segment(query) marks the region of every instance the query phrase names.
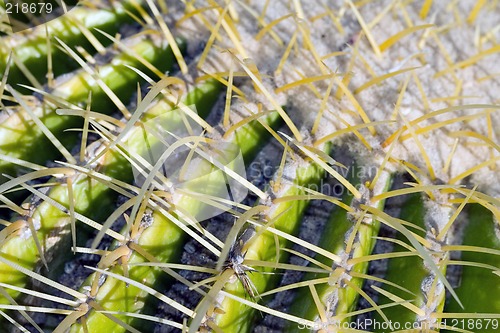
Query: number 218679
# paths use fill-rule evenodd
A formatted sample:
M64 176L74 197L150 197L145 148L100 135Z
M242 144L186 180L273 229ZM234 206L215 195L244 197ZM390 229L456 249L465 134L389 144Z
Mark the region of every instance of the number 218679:
M35 14L33 15L42 14L50 14L53 9L52 3L48 2L47 3L43 2L35 3L17 3L7 2L5 9L7 14Z

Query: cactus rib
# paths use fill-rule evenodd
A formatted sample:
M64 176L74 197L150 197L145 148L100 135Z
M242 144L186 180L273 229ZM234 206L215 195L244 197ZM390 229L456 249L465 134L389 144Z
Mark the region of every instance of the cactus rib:
M179 213L191 215L195 217L203 210L203 205L196 204L196 197L189 199L189 193L185 199L178 200L175 204L175 215L164 210L157 208L143 214L141 219L149 217L149 226L132 237L134 230L132 226L131 233L132 241L128 243L127 262L131 266L127 270L128 277L135 281L140 281L142 285L151 285L161 271L153 271L146 266L139 266L138 263L142 263L146 260L154 263L167 262L174 262L178 254L176 250L185 238L184 233L176 224L183 223L178 221L174 224L171 220ZM102 286L95 288L95 284L98 279L98 275L93 275L87 283L92 286L91 294L101 306L108 310L116 313L125 312L135 313L143 307L137 300L144 297L145 288L126 287L124 281L119 280L108 277ZM244 158L250 159L256 148L265 140L266 130L258 123L252 122L237 130L233 138L234 142L239 144ZM106 327L110 330L117 331L122 329L97 312L90 312L85 321L85 325L90 331L95 327ZM132 134L129 140L133 141L136 146L132 149L137 152L146 147L140 137ZM270 126L275 126L278 119L275 113L261 119ZM177 123L166 112L164 125L173 126ZM123 274L122 267L115 265L111 270L115 274ZM211 177L204 181L213 182L217 187L217 179ZM74 325L73 331L78 331L84 328L80 325ZM211 91L205 91L204 94L215 94L216 90ZM132 318L126 316L122 321L127 322ZM153 146L154 139L146 140ZM196 192L202 189L191 188ZM123 246L117 247L115 251L120 250ZM248 140L256 137L260 138L257 140ZM127 300L124 307L123 299Z
M69 13L53 12L53 20L29 30L16 33L18 15L5 12L15 1L0 1L0 323L7 332L213 332L434 332L498 332L500 285L500 201L498 125L500 118L497 92L500 88L499 0L415 1L192 0L188 1L140 0L82 0ZM32 11L32 2L18 8ZM6 32L11 18L12 33Z
M47 160L56 158L58 152L51 147L52 143L49 139L44 137L40 127L33 123L27 109L22 107L17 111L4 120L0 127L0 137L1 143L0 152L8 156L35 163L43 163ZM75 73L75 75L59 82L51 95L71 104L63 106L77 105L84 108L84 103L88 101L89 92L92 92L91 110L109 114L114 110L113 104L105 92L95 82L97 78L92 78L90 74L82 69ZM101 74L97 77L108 87L113 90L116 97L124 99L131 95L135 88L130 83L139 79L138 74L124 66L133 66L141 69L141 63L124 52L113 59L111 63L103 66L98 70ZM54 104L35 102L35 106L32 111L53 135L61 140L68 147L76 141L75 133L65 131L68 129L81 126L81 120L76 117L56 114ZM136 53L141 54L144 59L163 70L168 70L172 64L172 53L167 45L156 46L154 40L145 39L136 41L132 48ZM2 173L13 174L13 164L2 160L0 166ZM17 149L12 149L13 145Z
M34 28L29 37L25 36L19 39L17 35L2 39L0 54L0 73L4 73L9 63L9 52L14 52L15 61L10 63L10 69L7 82L30 84L35 84L27 80L31 78L42 84L48 79L46 75L51 69L53 78L77 68L77 64L60 49L56 47L54 40L47 41L48 36L56 35L71 47L78 46L92 54L94 49L103 54L103 46L110 44L110 39L95 37L92 30L96 28L103 30L111 34L115 34L123 24L132 23L132 15L135 11L133 1L125 1L120 4L115 2L111 9L101 9L79 6L69 13L49 22L45 25ZM52 69L48 67L48 60L52 63ZM27 72L29 77L26 77Z

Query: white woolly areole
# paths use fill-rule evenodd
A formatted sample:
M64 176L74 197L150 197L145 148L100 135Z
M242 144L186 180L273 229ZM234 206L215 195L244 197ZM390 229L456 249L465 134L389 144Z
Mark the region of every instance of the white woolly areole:
M34 237L28 224L28 222L26 222L26 224L20 231L20 236L21 238L26 240L31 238ZM41 226L41 221L37 218L32 218L33 225L35 230L36 231L40 230Z

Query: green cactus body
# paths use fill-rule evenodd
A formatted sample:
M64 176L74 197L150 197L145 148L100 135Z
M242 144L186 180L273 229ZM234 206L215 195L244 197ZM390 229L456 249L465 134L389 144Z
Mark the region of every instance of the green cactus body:
M24 110L20 110L4 120L0 126L0 153L19 159L42 164L47 160L56 158L60 155L49 139L35 123L31 122L29 114ZM108 114L112 113L116 108L106 94L96 83L89 74L83 70L79 70L74 75L59 83L52 93L53 95L85 108L88 100L89 91L92 91L92 110ZM144 71L145 70L138 60L124 53L114 58L110 64L102 66L99 70L101 79L108 87L114 91L117 97L125 101L132 95L136 88L132 83L139 80L138 74L124 66L133 66ZM57 114L53 105L46 103L40 105L36 102L32 111L54 135L69 148L75 143L77 136L74 132L64 132L68 129L82 127L83 121L79 118L66 115L62 116ZM163 70L167 70L172 66L173 60L172 52L167 45L156 46L153 40L145 39L132 46L132 50L140 55L147 61ZM15 165L3 159L0 163L0 169L2 173L14 174Z
M114 201L118 193L110 189L108 185L90 178L86 174L77 174L72 179L75 212L92 219L103 219L111 212ZM69 243L60 239L70 240L69 234L70 220L68 213L63 211L47 202L42 202L37 206L32 208L32 219L40 224L38 228L37 237L43 245L44 251L49 252L51 256L56 254L57 249L68 247ZM2 253L8 258L18 258L25 268L32 270L40 264L40 257L34 240L27 225L17 231L17 236L10 238L8 242L2 243ZM132 182L132 172L127 162L118 152L109 151L99 161L99 171L107 176L126 182ZM196 102L200 104L200 110L206 110L206 106L214 103L219 86L212 82L208 82L193 90L186 98L186 102ZM1 282L7 283L22 287L26 285L28 277L2 262L2 267L7 273L1 275ZM51 187L47 195L53 200L69 209L69 202L67 184L61 184ZM156 114L167 109L171 108L170 103L163 101L150 109L151 114ZM50 260L52 269L57 269L50 274L55 277L60 269L57 265L64 262L64 257L55 256L56 260ZM97 142L90 149L97 149L101 143ZM17 297L18 293L13 291L12 296ZM7 301L2 297L3 302Z
M349 218L347 213L343 208L335 207L325 227L319 246L338 255L344 250L345 236L352 227L353 223ZM299 302L294 302L291 312L298 316L309 320L316 321L320 318L309 288L306 288L300 290L297 296L297 300L302 300ZM327 299L338 288L327 283L314 286L321 300L325 305L328 303ZM351 205L354 196L349 192L345 192L342 198L342 202L347 205ZM352 307L352 302L343 301L339 301L339 305L344 309L339 313L348 312ZM306 281L326 276L325 274L307 273L303 280ZM334 267L335 265L333 260L329 258L316 258L329 267ZM299 330L298 325L290 325L290 331ZM349 179L350 182L354 184L360 180L354 179Z
M254 309L234 299L225 297L220 307L225 314L215 315L214 322L223 332L251 332L253 319L255 313ZM304 212L308 204L308 200L299 199L270 205L266 220L273 221L272 227L285 233L293 235L297 230ZM277 245L275 235L269 231L265 231L253 239L245 255L245 261L252 260L268 262L284 262L288 256L286 251L275 252L277 247L286 248L289 241L280 237ZM288 187L280 197L299 196L307 194L301 187L318 185L324 174L324 170L313 162L306 162L307 164L299 167L296 171L296 177L291 185L283 184L282 186ZM249 272L248 276L254 287L257 295L273 288L277 281L277 277L272 274L273 269L269 267L261 267L258 272ZM239 282L227 283L224 288L225 292L238 296L244 299L248 297L248 290ZM329 144L326 144L324 150L329 151Z
M363 287L364 278L350 276L350 272L361 274L366 274L368 262L358 262L348 269L341 267L342 263L336 263L330 258L318 256L317 260L328 267L332 267L332 272L328 282L313 285L324 309L332 312L333 320L326 322L322 322L320 314L311 292L308 287L304 287L298 292L296 299L301 301L294 302L291 310L296 316L315 322L314 326L291 324L288 330L293 331L328 329L339 329L352 320L350 313L355 310L356 304L359 297L358 290ZM371 253L375 244L374 237L378 234L379 222L373 219L359 225L355 242L352 246L350 254L346 252L346 246L357 220L356 214L350 213L341 207L335 207L326 225L319 243L320 247L342 258L345 257L351 259L367 256ZM342 203L355 209L357 201L350 192L346 191L342 198ZM315 273L308 273L302 280L306 282L325 277L325 274ZM358 184L362 181L354 171L348 180L352 184ZM392 177L389 176L383 189L385 192L390 186ZM377 209L383 209L384 199L376 203ZM351 285L346 285L344 278L349 278ZM350 167L357 171L356 165Z
M15 221L23 221L23 225L6 239L1 245L1 252L5 259L13 260L29 270L34 270L37 266L44 270L41 266L40 256L33 236L29 228L27 219L31 217L37 231L36 236L43 247L46 258L52 269L48 274L54 279L62 268L57 266L64 262L64 256L59 255L58 251L69 245L68 241L60 241L65 239L70 241L70 216L48 202L37 200L35 195L27 199L28 206L27 215L16 218ZM92 219L102 219L108 213L116 195L106 185L90 179L85 175L79 173L69 177L72 183L75 212L79 213ZM131 171L122 169L123 159L119 154L109 153L101 161L100 171L107 175L125 180L130 179ZM0 281L20 287L26 287L29 277L4 263L0 263L1 269ZM63 181L54 180L58 184L49 188L48 195L51 199L69 209L70 205L68 198L68 184ZM13 291L11 295L15 298L19 294ZM8 301L1 296L2 304ZM67 252L67 248L61 251Z
M445 306L444 313L448 315L441 321L451 329L444 332L452 332L451 328L489 333L497 332L500 326L500 289L498 271L500 264L499 252L500 248L500 242L497 236L498 224L489 210L479 204L470 204L468 211L468 224L465 229L462 245L481 248L487 251L491 250L492 254L472 251L463 251L460 260L467 262L488 265L489 267L484 267L463 266L460 284L456 291L463 305L462 309L455 300L450 300ZM498 269L493 272L490 267ZM466 314L463 318L459 314ZM486 314L483 318L480 314ZM458 314L454 317L452 313Z
M147 251L150 257L146 258L140 252L132 251L128 259L129 264L145 263L145 259L150 260L154 257L156 262L176 262L179 255L179 250L186 237L185 233L160 210L154 210L149 217L151 221L150 226L146 228L135 242L138 246ZM95 299L105 310L119 312L139 312L143 307L146 293L137 287L129 286L123 281L108 277L96 294ZM245 159L251 158L255 151L264 141L268 135L266 129L256 122L252 122L236 131L230 141L237 143ZM217 196L220 191L220 184L224 182L224 174L220 172L204 173L205 165L196 166L203 176L198 177L187 186L194 192L202 191L207 195ZM86 325L89 331L99 328L111 332L123 332L125 329L101 314L92 310L86 318ZM151 287L162 273L160 269L152 269L146 266L131 266L128 271L128 277ZM179 211L188 213L196 219L207 207L194 197L184 196L179 200L175 201L175 206ZM136 138L133 133L129 140L134 146L129 146L138 153L146 148L143 143L148 142L152 146L156 143L153 135L147 139L143 139L143 134L139 133ZM177 128L182 120L166 112L163 124ZM277 113L273 113L261 120L271 126L276 126L280 119ZM203 94L215 95L219 86L211 83L212 91L204 88ZM110 271L116 274L123 275L123 268L119 265L115 265ZM71 332L79 332L83 330L82 324L75 324ZM124 322L131 322L131 317L116 315ZM195 104L207 109L207 105L199 100ZM96 275L92 275L87 281L87 285L92 283ZM194 101L193 97L188 97L186 101ZM179 218L174 210L172 217ZM257 140L250 139L256 137L260 138ZM231 164L227 164L230 169Z
M420 257L416 256L410 256L412 257L390 258L385 279L413 293L413 295L392 285L383 286L385 290L404 300L411 299L413 305L419 308L423 306L425 301L421 288L422 283L429 273ZM425 229L425 224L424 219L425 213L425 209L421 193L417 193L409 196L402 208L400 219L410 222L416 226ZM383 312L395 327L405 327L404 325L408 323L414 323L417 319L415 312L403 306L399 305L385 308ZM378 304L382 305L394 302L381 294ZM409 250L398 244L394 244L393 252L403 252ZM421 230L415 229L414 232L423 238L426 234ZM406 243L406 238L399 234L396 239ZM376 317L379 322L383 320L377 313Z
M70 47L80 46L92 54L95 49L87 38L82 28L74 22L77 21L93 35L95 27L110 34L115 34L123 24L130 23L134 21L127 11L137 14L131 2L125 1L120 4L115 3L112 9L101 9L78 7L72 10L69 16L65 15L46 24L36 28L29 35L20 38L17 34L3 40L0 49L0 76L5 72L10 52L13 51L18 61L24 65L34 78L43 84L47 79L48 65L47 59L50 53L53 66L53 75L57 76L76 69L78 65L75 61L60 49L56 47L56 40L51 40L50 51L47 44L46 33L46 28L49 36L56 35ZM14 84L22 83L29 84L28 80L16 63L12 62L9 69L8 82ZM105 47L112 41L99 34L94 38ZM1 7L5 7L2 0Z
M191 332L250 332L254 330L341 332L390 331L391 327L353 327L364 318L391 322L393 330L416 326L412 331L497 332L500 326L499 165L500 161L498 92L500 88L499 2L482 0L444 1L316 1L220 0L173 1L147 0L109 1L85 0L70 12L31 30L12 34L4 8L0 8L0 308L0 317L9 322L6 331L100 332L152 331L144 320ZM237 172L256 155L266 168L285 146L280 166L264 192ZM91 253L102 258L97 267L88 267L88 278L79 291L61 286L59 272ZM307 204L311 198L337 203L331 215L314 216L327 224L311 243L296 237L297 231L308 232ZM379 167L375 177L353 175L347 180L331 167L336 163L327 153L335 143L335 152L363 167ZM317 185L327 172L351 192L340 199L305 188ZM186 241L197 241L197 266L180 264ZM186 299L202 296L200 304L187 307L157 291L164 289ZM156 299L176 309L173 322L159 315ZM210 234L217 213L237 222ZM239 190L259 196L258 206L243 205ZM311 262L305 267L288 264L290 252ZM394 173L402 173L411 183L389 185ZM296 294L292 306L281 303L283 290ZM127 223L119 233L110 228L122 215ZM287 274L277 289L281 271L304 271L303 277ZM293 137L273 130L283 120ZM313 252L310 256L290 249L291 242ZM80 160L72 155L81 136ZM126 108L137 93L137 109ZM219 125L208 124L223 113ZM114 240L108 248L100 249L110 237ZM380 229L390 236L377 238ZM199 273L211 275L199 282ZM178 67L178 77L168 77ZM30 190L33 194L21 204Z
M112 59L109 64L106 64L95 70L102 82L112 90L119 99L126 102L129 97L137 88L132 83L139 80L139 75L125 66L129 66L137 69L149 75L151 74L134 54L140 55L145 60L162 72L170 70L173 64L173 55L169 45L167 44L156 45L154 38L146 38L142 40L132 40L125 42L125 46L130 45L130 50L125 50ZM77 74L59 83L52 93L56 96L70 103L82 106L87 101L89 92L92 91L92 99L91 110L109 114L115 107L105 92L96 81L94 77L84 70L80 70Z

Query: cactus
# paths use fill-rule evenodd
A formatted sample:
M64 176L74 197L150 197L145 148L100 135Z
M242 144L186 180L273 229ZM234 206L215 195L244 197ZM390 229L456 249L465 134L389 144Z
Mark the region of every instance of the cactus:
M133 22L133 14L138 15L136 7L141 3L137 1L125 1L120 4L114 2L110 8L100 8L94 4L83 5L76 8L60 19L50 21L44 29L39 28L23 35L15 34L3 38L0 51L0 70L2 74L9 68L8 80L14 84L24 83L42 87L44 81L49 79L49 86L54 78L77 68L78 64L61 49L57 47L56 40L47 37L56 36L65 42L69 47L77 46L83 51L91 54L97 51L101 54L105 52L104 47L112 43L109 39L93 33L93 29L99 29L111 34L119 33L119 28ZM5 5L2 1L2 9Z
M173 3L152 0L119 2L82 1L75 9L31 30L3 34L0 50L1 93L0 156L0 315L7 332L42 332L242 332L265 331L294 332L394 331L497 332L500 324L500 207L497 171L499 165L497 79L499 4L495 1L339 1L196 1Z
M95 68L90 72L82 69L73 74L69 79L57 82L48 99L52 98L55 102L41 103L35 102L30 106L23 108L15 107L20 110L14 113L3 121L3 125L1 129L2 143L1 153L10 157L36 163L44 163L48 160L57 158L58 149L68 161L74 161L64 145L69 146L76 141L75 135L63 132L69 128L82 127L80 118L56 114L56 108L66 106L88 107L92 110L106 114L112 112L114 104L126 113L128 113L121 100L136 90L132 83L140 78L139 74L125 66L132 66L145 72L146 68L138 59L134 59L131 54L140 53L145 61L164 70L168 70L172 60L172 54L168 44L156 46L153 40L147 38L141 41L132 39L125 41L125 45L132 43L133 45L129 51L124 51L113 59L111 63ZM0 167L3 173L12 173L12 163L3 160ZM36 119L33 124L25 120L31 118L33 114ZM57 105L57 100L63 100L63 106ZM37 121L43 123L47 129L43 129ZM55 144L52 136L62 143ZM17 149L11 149L14 144ZM52 134L47 135L47 130ZM62 42L64 47L68 46ZM14 89L11 85L9 89Z

